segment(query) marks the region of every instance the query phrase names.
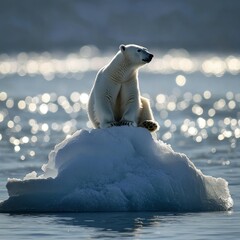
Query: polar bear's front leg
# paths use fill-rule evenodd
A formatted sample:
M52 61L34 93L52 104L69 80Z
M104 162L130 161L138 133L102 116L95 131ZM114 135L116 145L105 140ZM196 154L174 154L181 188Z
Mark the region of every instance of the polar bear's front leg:
M137 121L139 113L138 106L138 104L134 102L130 103L129 102L126 106L126 109L120 121L120 125L125 125L132 126L136 127L137 125Z
M99 121L99 127L102 128L108 128L116 125L116 124L113 112L111 105L108 101L102 101L100 99L96 107L96 113L98 117ZM99 107L100 106L102 107Z
M103 91L98 91L95 96L97 98L95 99L96 105L95 107L96 111L96 115L98 116L99 122L99 127L102 128L107 128L118 125L117 121L116 123L113 107L114 109L114 102L116 101L116 97L119 90L117 89L120 87L116 86L118 87L115 86L115 90L114 88L109 88L101 90Z
M123 108L123 113L120 123L122 125L137 126L138 120L141 104L140 99L138 86L137 82L133 80L128 83L124 84L121 89L122 102Z
M137 126L138 119L140 108L140 101L137 96L131 95L125 105L125 109L122 117L120 121L120 125Z

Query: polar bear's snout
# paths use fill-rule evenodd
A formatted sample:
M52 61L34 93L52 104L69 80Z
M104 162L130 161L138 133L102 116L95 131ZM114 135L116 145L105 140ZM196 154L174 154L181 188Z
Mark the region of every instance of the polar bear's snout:
M141 59L145 62L149 63L152 59L154 56L153 54L149 53L148 52L148 56L143 59Z

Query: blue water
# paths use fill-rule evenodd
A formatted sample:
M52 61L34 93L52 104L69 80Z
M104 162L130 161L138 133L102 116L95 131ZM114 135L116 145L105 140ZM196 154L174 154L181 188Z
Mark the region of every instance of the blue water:
M129 213L94 213L34 214L0 214L0 239L61 239L114 238L153 239L165 238L176 239L238 239L240 235L239 225L240 217L240 178L240 149L239 145L240 131L240 91L239 76L240 71L237 58L231 63L231 56L217 56L202 55L191 55L186 57L197 67L190 69L181 69L180 59L175 59L174 65L162 67L164 60L164 56L156 56L156 60L151 63L153 67L142 69L139 74L141 92L151 98L154 114L161 127L158 137L171 145L174 150L187 154L197 167L205 174L223 178L227 180L234 203L233 209L228 212L178 213L145 212ZM46 54L42 56L35 56L24 54L17 56L0 56L0 63L0 200L5 200L8 196L5 186L8 178L23 178L27 173L34 171L41 173L40 167L47 162L48 154L53 147L68 135L81 128L89 128L86 110L86 100L98 68L108 60L108 55L93 62L86 58L82 66L85 70L80 71L74 64L74 56L51 56ZM176 77L181 75L185 78L185 82L177 82ZM63 64L57 67L57 63L52 60L59 60Z

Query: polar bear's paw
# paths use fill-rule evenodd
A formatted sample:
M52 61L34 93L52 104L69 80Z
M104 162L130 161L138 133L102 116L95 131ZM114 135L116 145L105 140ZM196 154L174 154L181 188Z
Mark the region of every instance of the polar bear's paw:
M109 127L119 126L119 122L111 122L110 124L109 122Z
M119 126L136 126L136 123L135 123L131 121L123 120L119 122Z
M147 129L151 132L153 132L159 129L159 126L157 122L150 120L146 120L139 124L139 127L142 127Z
M112 127L117 126L119 126L119 123L117 122L105 122L101 124L99 124L99 128L103 129Z

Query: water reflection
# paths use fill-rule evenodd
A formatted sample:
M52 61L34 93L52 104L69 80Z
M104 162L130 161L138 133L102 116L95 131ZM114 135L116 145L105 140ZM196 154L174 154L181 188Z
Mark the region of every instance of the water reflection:
M121 236L133 236L137 237L137 236L143 228L148 228L165 223L169 223L178 221L176 217L181 215L179 214L162 214L147 212L141 212L137 213L132 212L128 213L71 213L61 214L55 215L55 222L58 224L63 225L78 226L86 228L93 228L102 237L108 237L115 236L111 234L117 233L121 233Z

